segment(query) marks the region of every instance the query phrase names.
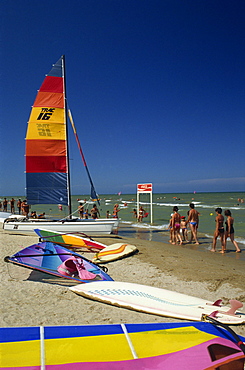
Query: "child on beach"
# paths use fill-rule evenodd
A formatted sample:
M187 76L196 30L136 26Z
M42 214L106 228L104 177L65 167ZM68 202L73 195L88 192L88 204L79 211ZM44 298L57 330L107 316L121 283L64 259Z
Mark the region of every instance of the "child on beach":
M185 216L182 216L181 219L180 225L182 236L183 241L188 241L188 237L187 222L185 219Z
M178 212L178 207L174 205L173 210L174 213L172 217L173 237L174 239L172 243L173 244L177 244L179 240L179 244L183 244L183 242L180 233L180 227L181 217L179 213Z
M172 219L172 215L174 214L171 214L171 218L170 218L168 227L170 234L170 240L169 241L170 243L174 242L173 234Z

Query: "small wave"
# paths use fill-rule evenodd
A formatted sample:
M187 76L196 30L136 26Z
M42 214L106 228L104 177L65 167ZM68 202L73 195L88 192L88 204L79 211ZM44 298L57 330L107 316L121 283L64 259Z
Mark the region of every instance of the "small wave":
M145 228L151 230L153 229L158 230L167 230L168 228L168 224L158 225L152 225L145 223L138 223L127 221L119 221L122 223L127 224L135 228Z
M237 243L241 244L245 244L245 239L240 237L236 237L235 240ZM211 238L212 240L213 236L214 235L207 234L204 235L208 238ZM231 240L228 238L227 241L228 242Z

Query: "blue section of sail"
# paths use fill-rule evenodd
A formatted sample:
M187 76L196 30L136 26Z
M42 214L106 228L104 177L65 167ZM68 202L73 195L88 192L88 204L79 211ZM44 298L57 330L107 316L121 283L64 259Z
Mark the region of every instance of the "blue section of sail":
M29 204L57 204L68 205L67 182L67 173L26 173L26 192L27 200Z
M48 76L59 77L63 77L62 70L62 61L63 57L61 57L53 66L49 73L47 74Z
M53 275L75 281L88 283L93 281L96 279L98 281L102 280L106 280L113 281L113 279L99 267L77 253L71 251L60 245L49 242L42 242L30 246L21 250L15 254L9 257L6 257L8 262L12 262L12 263ZM72 257L78 258L79 263L82 268L82 272L87 271L97 276L88 277L82 273L78 272L74 266L76 266L76 264L73 265L74 270L71 275L67 274L63 274L58 269L61 264L68 259Z

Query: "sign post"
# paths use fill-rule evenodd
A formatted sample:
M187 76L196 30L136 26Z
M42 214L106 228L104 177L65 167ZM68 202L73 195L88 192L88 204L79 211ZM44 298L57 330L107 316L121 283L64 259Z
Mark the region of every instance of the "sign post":
M150 193L150 208L151 222L152 225L153 221L153 215L152 198L152 183L147 183L145 184L137 184L137 212L139 215L139 198L140 194L145 193Z

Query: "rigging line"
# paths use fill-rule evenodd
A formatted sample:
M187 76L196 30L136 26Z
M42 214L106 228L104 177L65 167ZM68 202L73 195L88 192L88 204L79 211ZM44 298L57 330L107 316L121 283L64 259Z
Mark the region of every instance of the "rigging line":
M96 200L98 202L99 206L100 204L93 182L89 171L87 165L82 149L78 136L76 130L72 115L70 110L68 107L68 115L70 122L72 126L76 141L81 155L82 159L84 165L91 185L91 198Z

